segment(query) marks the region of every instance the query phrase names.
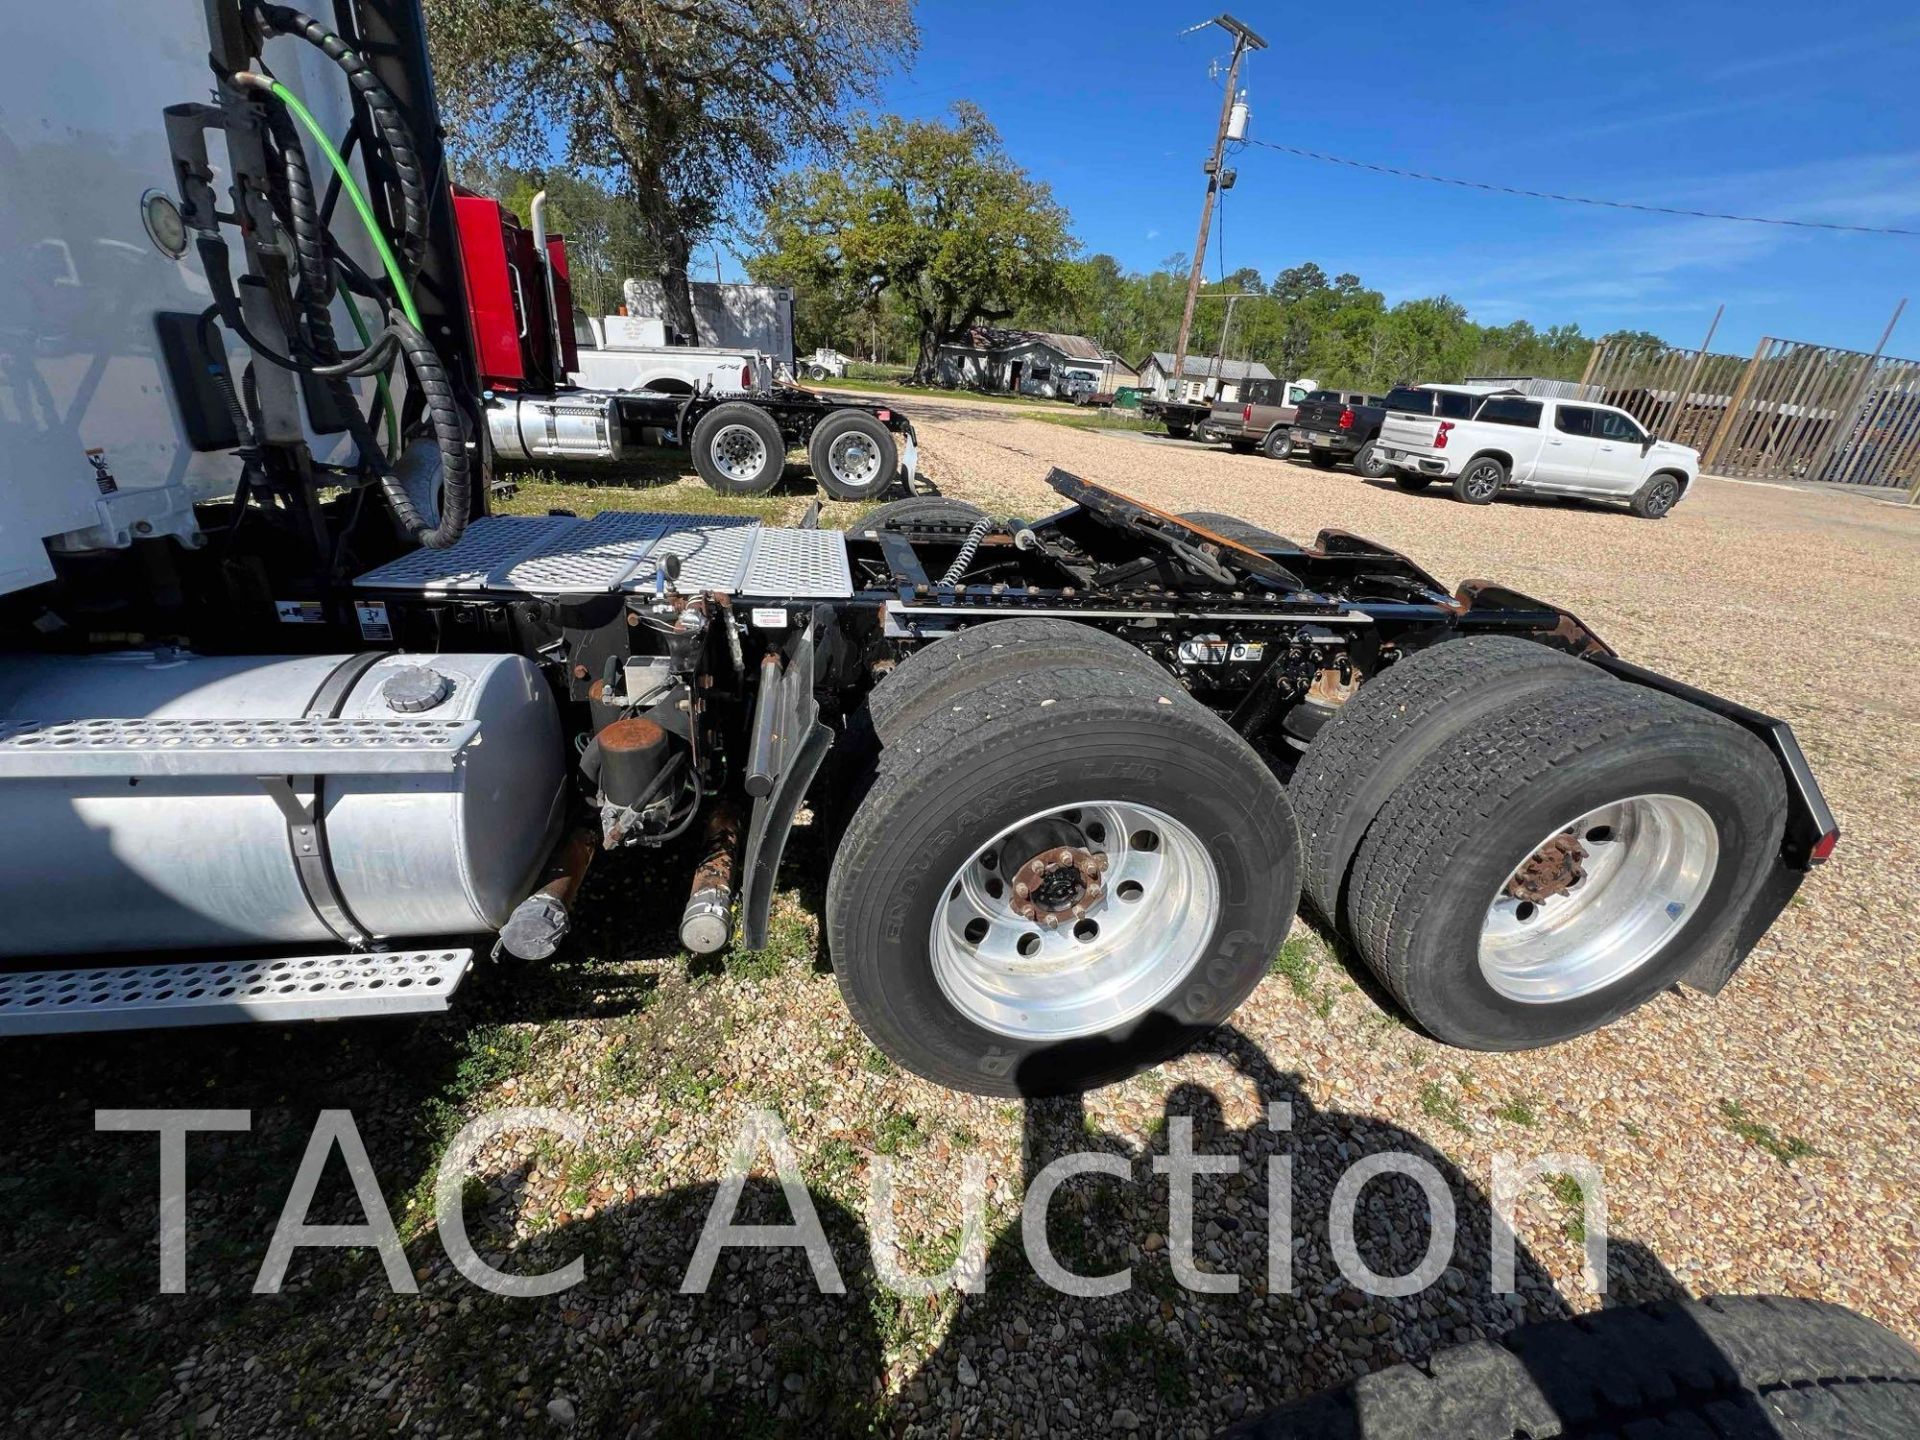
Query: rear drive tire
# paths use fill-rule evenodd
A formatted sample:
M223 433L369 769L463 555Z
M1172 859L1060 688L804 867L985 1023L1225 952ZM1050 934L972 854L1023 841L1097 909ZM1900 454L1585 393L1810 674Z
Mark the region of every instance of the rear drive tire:
M1335 455L1323 449L1309 450L1309 461L1316 468L1322 470L1332 470L1336 468L1340 459Z
M817 483L834 499L849 501L871 500L892 488L898 475L898 445L886 425L865 412L849 411L827 417L816 426L808 443L808 457Z
M1114 669L1034 671L1023 694L989 684L966 692L900 737L846 828L829 878L825 917L835 975L855 1022L896 1063L936 1083L979 1093L1013 1096L1071 1092L1121 1079L1177 1054L1228 1016L1260 980L1290 925L1298 894L1296 835L1284 793L1244 740L1167 680ZM1013 912L1011 876L1049 865L1026 901L1063 920L1053 927ZM1007 968L993 958L1008 945L1035 963Z
M1260 447L1263 454L1268 458L1276 460L1287 460L1291 454L1292 444L1290 436L1283 430L1276 429L1266 436Z
M1303 889L1315 908L1338 929L1347 926L1341 900L1351 863L1374 819L1404 781L1428 756L1450 745L1459 733L1522 696L1582 684L1617 685L1608 674L1545 645L1516 637L1488 635L1447 640L1402 658L1360 688L1314 736L1288 783L1303 845Z
M1473 1049L1518 1050L1551 1044L1603 1026L1679 980L1739 919L1779 851L1786 809L1785 787L1775 760L1754 736L1705 710L1635 685L1563 688L1532 694L1490 712L1415 767L1375 818L1352 865L1346 900L1352 938L1366 964L1422 1027L1445 1042Z
M1508 475L1508 467L1495 456L1479 456L1469 461L1453 482L1452 488L1456 498L1468 504L1481 505L1491 503L1505 486Z
M1093 627L1052 617L1016 617L973 626L923 647L882 680L869 695L866 708L875 736L882 746L893 742L943 704L956 703L959 696L977 686L997 684L1034 668L1082 668L1093 666L1123 670L1172 684L1159 664L1122 639Z
M724 402L707 413L693 428L690 445L695 468L710 488L724 495L755 496L767 493L780 481L786 466L786 441L773 417L757 406L742 402Z
M1356 472L1365 479L1382 479L1389 472L1389 466L1380 453L1379 447L1376 442L1370 441L1363 445L1354 458L1353 465Z
M1412 493L1424 492L1430 485L1433 478L1429 476L1402 472L1394 475L1394 484L1402 490Z
M1632 498L1629 507L1634 515L1644 519L1656 520L1664 518L1678 502L1682 492L1680 480L1670 473L1660 473L1650 478Z
M1427 1362L1389 1367L1336 1390L1302 1399L1224 1432L1220 1440L1415 1440L1442 1433L1454 1440L1508 1440L1517 1435L1623 1440L1632 1437L1802 1437L1806 1440L1871 1440L1920 1434L1920 1354L1889 1330L1836 1304L1785 1297L1722 1297L1614 1309L1521 1327L1494 1341L1478 1341L1440 1352Z

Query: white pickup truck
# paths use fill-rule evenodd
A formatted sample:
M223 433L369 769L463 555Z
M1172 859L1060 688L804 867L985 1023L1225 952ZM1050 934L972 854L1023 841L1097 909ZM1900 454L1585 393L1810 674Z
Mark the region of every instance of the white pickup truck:
M1470 413L1464 418L1414 414L1391 408L1382 423L1378 445L1400 488L1419 491L1437 480L1449 482L1458 500L1484 505L1503 493L1542 494L1625 501L1634 514L1651 520L1663 517L1688 493L1699 470L1698 451L1656 438L1629 413L1609 406L1501 390L1474 395ZM1467 394L1466 387L1419 387Z

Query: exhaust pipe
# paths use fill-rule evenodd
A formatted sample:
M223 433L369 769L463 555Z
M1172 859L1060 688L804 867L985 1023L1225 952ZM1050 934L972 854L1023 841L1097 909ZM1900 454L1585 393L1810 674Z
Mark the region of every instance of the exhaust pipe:
M706 826L702 860L694 874L690 894L679 928L679 940L691 952L702 955L715 953L726 947L732 936L732 916L741 832L739 808L732 800L723 800L714 805Z
M571 908L598 847L598 838L591 829L583 826L572 831L555 851L544 883L516 907L500 931L498 948L524 961L550 958L571 928Z
M547 192L543 189L536 193L530 204L530 225L535 250L542 272L550 325L548 338L552 346L552 363L557 382L564 385L566 379L564 371L565 355L561 329L562 321L557 309L557 293L552 259L549 249L546 219ZM572 323L570 315L565 323Z

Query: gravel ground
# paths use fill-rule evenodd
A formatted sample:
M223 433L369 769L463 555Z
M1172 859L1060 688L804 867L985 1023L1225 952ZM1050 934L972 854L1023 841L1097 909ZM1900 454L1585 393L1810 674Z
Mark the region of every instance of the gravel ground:
M129 1037L115 1044L16 1043L0 1055L13 1123L0 1167L0 1316L14 1361L0 1377L0 1428L19 1434L552 1433L632 1434L1205 1435L1229 1418L1440 1346L1603 1303L1585 1284L1576 1185L1536 1185L1521 1207L1517 1297L1489 1291L1487 1194L1495 1154L1586 1156L1604 1172L1613 1297L1771 1290L1847 1302L1919 1340L1920 1022L1911 1001L1920 852L1906 819L1919 801L1920 696L1906 636L1920 579L1920 516L1869 500L1709 481L1659 525L1604 510L1540 503L1475 508L1259 458L1045 424L1007 407L916 401L924 470L948 493L1030 516L1052 507L1040 477L1054 463L1171 509L1225 509L1300 539L1334 525L1406 550L1448 582L1483 574L1572 607L1625 655L1791 719L1847 835L1720 998L1673 992L1604 1032L1530 1056L1446 1050L1405 1029L1313 931L1299 925L1258 992L1205 1051L1083 1099L1018 1106L952 1094L897 1072L847 1021L816 936L825 857L806 831L795 842L769 951L693 966L671 941L680 885L622 859L595 869L581 930L551 968L484 967L450 1016L429 1022ZM1452 1190L1459 1225L1453 1261L1432 1291L1371 1300L1340 1278L1328 1242L1328 1197L1352 1161L1388 1149L1422 1155ZM353 1110L420 1291L394 1296L372 1251L303 1251L281 1296L249 1295L317 1111ZM799 1251L728 1253L705 1297L677 1293L729 1147L754 1106L779 1114L833 1249L846 1293L818 1294ZM433 1168L449 1133L472 1114L529 1103L565 1106L587 1126L581 1149L529 1132L482 1152L466 1194L469 1227L484 1255L531 1272L583 1255L588 1279L547 1300L499 1300L455 1275L429 1220ZM156 1296L153 1139L93 1134L92 1109L112 1105L247 1107L253 1131L192 1140L189 1293ZM986 1289L902 1298L883 1288L870 1255L867 1182L883 1161L895 1171L893 1250L910 1269L936 1271L966 1249L958 1170L968 1154L986 1162ZM1023 1181L1054 1156L1088 1148L1120 1156L1130 1178L1072 1180L1056 1200L1049 1234L1061 1259L1086 1274L1131 1265L1133 1287L1113 1298L1068 1299L1033 1280L1018 1242ZM1240 1156L1235 1174L1196 1185L1200 1265L1241 1277L1237 1295L1193 1293L1172 1279L1166 1182L1150 1166L1180 1117L1193 1119L1196 1149ZM1359 1252L1377 1271L1406 1271L1426 1244L1425 1203L1411 1184L1386 1180L1367 1189L1355 1227ZM1267 1294L1270 1155L1292 1159L1292 1293ZM611 491L528 484L518 505L658 504ZM353 1221L359 1209L335 1159L314 1218ZM741 1218L787 1218L763 1154ZM1292 1106L1289 1130L1267 1126L1273 1100Z

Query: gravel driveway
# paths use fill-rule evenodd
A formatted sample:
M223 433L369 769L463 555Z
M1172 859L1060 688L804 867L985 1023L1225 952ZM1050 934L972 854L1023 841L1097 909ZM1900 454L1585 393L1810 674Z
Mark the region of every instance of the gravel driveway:
M1919 691L1910 638L1920 583L1920 514L1870 500L1708 480L1663 523L1563 503L1459 504L1304 467L1044 423L1005 407L914 401L924 471L947 493L1031 517L1055 505L1040 477L1055 464L1169 508L1227 510L1303 541L1331 525L1404 549L1447 582L1484 575L1571 607L1626 656L1792 720L1846 832L1841 845L1718 1000L1672 992L1603 1032L1533 1055L1450 1051L1407 1030L1303 924L1255 995L1207 1051L1080 1100L1017 1106L949 1093L899 1073L848 1022L819 949L815 917L825 858L805 833L795 842L769 951L692 968L670 938L681 887L622 859L595 869L581 931L552 968L498 967L475 976L454 1014L437 1022L132 1037L116 1044L18 1043L0 1055L15 1130L0 1160L0 1323L17 1338L0 1397L12 1433L433 1433L1071 1435L1205 1435L1229 1419L1395 1360L1603 1302L1586 1284L1577 1184L1536 1184L1521 1207L1517 1296L1490 1292L1488 1191L1495 1154L1584 1156L1604 1174L1613 1296L1780 1291L1850 1303L1920 1341L1920 1022L1911 969L1920 958ZM1329 1246L1328 1197L1351 1162L1384 1150L1412 1151L1441 1172L1455 1200L1457 1245L1437 1287L1403 1299L1370 1299L1341 1278ZM395 1296L371 1251L303 1251L281 1296L248 1295L318 1111L353 1110L421 1292ZM822 1296L799 1250L727 1253L706 1296L678 1293L730 1145L754 1106L783 1121L846 1289ZM588 1279L548 1300L497 1299L456 1275L429 1223L433 1167L451 1130L483 1110L561 1105L587 1126L582 1150L527 1132L483 1152L465 1201L479 1249L504 1267L537 1272L583 1255ZM94 1135L91 1110L104 1105L246 1107L252 1132L192 1140L189 1293L155 1296L153 1137ZM895 1172L893 1251L910 1270L936 1271L967 1249L958 1174L965 1155L985 1160L985 1291L900 1298L882 1286L869 1255L868 1181L882 1162ZM1078 1178L1059 1191L1049 1233L1061 1261L1086 1274L1131 1266L1132 1288L1111 1298L1068 1299L1033 1281L1018 1243L1023 1181L1075 1149L1117 1155L1127 1178ZM1199 1294L1172 1281L1166 1180L1149 1165L1184 1116L1199 1150L1239 1156L1234 1174L1195 1186L1200 1265L1241 1277L1237 1294ZM1381 1273L1409 1270L1426 1246L1426 1202L1411 1184L1388 1179L1365 1190L1355 1229L1360 1256ZM1291 1293L1267 1294L1271 1156L1292 1160ZM788 1219L764 1152L742 1200L742 1220ZM314 1218L354 1221L360 1212L336 1158ZM521 504L572 503L531 484Z

